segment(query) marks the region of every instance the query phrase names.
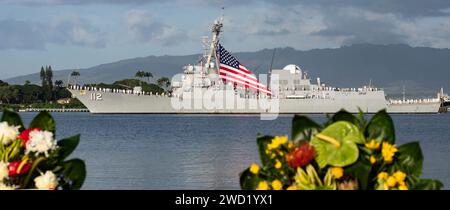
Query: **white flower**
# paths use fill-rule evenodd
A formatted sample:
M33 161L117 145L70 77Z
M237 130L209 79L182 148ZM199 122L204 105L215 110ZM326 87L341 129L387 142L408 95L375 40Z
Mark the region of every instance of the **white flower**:
M1 182L6 178L9 176L9 172L8 167L9 164L2 161L0 161L0 182Z
M18 188L17 186L13 185L12 186L6 185L2 182L0 182L0 190L14 190Z
M41 175L42 176L37 177L34 179L35 183L35 186L38 188L36 189L47 190L53 190L57 188L58 182L56 176L53 172L49 171L46 171L46 173Z
M46 131L41 131L35 130L30 132L30 138L29 140L26 144L26 155L30 152L35 152L37 156L40 153L44 153L48 158L48 151L55 149L57 145L56 141L53 137L53 133Z
M0 143L3 143L1 144L6 145L15 140L16 140L19 134L19 130L20 126L9 126L7 122L0 122Z

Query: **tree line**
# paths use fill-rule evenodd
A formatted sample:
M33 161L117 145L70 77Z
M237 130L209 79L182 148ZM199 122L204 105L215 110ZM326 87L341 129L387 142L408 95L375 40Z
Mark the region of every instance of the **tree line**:
M169 88L171 84L169 78L165 77L160 77L156 82L157 85L162 88L165 89ZM153 74L150 72L141 71L137 71L135 75L135 77L139 79L146 78L147 78L147 82L150 83L150 78L153 78Z
M71 97L71 93L64 88L64 84L62 80L57 80L53 82L53 72L51 66L42 66L40 72L41 86L33 84L28 80L22 85L11 85L5 82L0 80L0 104L22 104L51 103L63 98L67 98Z
M32 105L43 106L51 104L57 104L55 102L60 99L67 98L71 98L71 94L64 86L64 82L60 80L53 81L53 71L51 65L47 66L42 66L39 74L41 82L40 85L32 84L29 80L25 81L23 85L13 85L0 80L0 111L2 107L11 107L11 105L20 106L25 106ZM152 72L138 71L135 75L136 79L128 79L117 81L112 84L106 84L102 83L88 85L92 86L122 89L125 88L131 88L137 86L142 86L143 91L155 93L164 93L162 92L170 93L171 91L170 85L171 85L169 78L165 77L158 78L155 85L149 81L153 76ZM68 83L72 84L76 84L80 74L78 71L73 71L70 75ZM78 100L71 100L78 104L77 106L82 107ZM144 77L147 81L143 81Z
M85 84L85 86L92 87L102 88L117 89L132 89L137 86L141 87L143 91L148 92L155 94L169 93L171 92L170 85L171 84L169 78L165 77L162 77L157 80L156 83L152 83L150 78L154 78L152 72L138 71L135 73L135 79L125 79L116 81L111 84L102 83L94 84ZM72 72L71 76L80 76L79 72ZM144 77L146 80L144 81Z

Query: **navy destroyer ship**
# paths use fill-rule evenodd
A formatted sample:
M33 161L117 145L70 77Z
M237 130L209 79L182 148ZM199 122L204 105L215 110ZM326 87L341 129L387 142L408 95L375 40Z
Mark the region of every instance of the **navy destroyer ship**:
M223 25L223 17L213 22L211 40L204 40L205 51L198 64L185 66L180 74L173 77L170 94L158 94L142 91L142 87L135 87L131 89L112 89L70 85L68 88L73 97L77 98L93 113L103 114L110 113L185 114L259 114L271 113L278 114L320 113L333 113L343 109L355 113L361 111L368 113L374 113L385 108L390 113L438 113L443 103L443 91L439 92L435 98L421 99L405 99L395 100L387 99L384 90L370 85L356 88L339 88L327 85L318 78L314 80L296 64L289 64L281 69L271 69L268 75L259 75L259 80L254 76L229 53L220 45L219 40ZM267 87L260 81L268 81ZM221 68L226 64L228 68Z

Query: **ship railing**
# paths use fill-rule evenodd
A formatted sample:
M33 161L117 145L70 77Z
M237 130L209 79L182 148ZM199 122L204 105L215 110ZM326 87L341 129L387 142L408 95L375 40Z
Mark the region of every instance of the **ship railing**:
M355 88L346 88L328 87L321 87L321 88L317 90L327 91L331 91L344 92L372 92L381 91L384 89L380 88L376 88L372 87L368 88L369 87ZM316 90L318 89L314 89L312 90Z
M416 104L433 103L440 102L440 100L436 98L425 98L423 99L412 99L398 100L390 99L389 102L391 104Z
M90 86L70 85L69 87L68 85L68 89L74 90L85 91L101 92L106 93L115 93L120 94L137 95L139 96L144 95L149 95L165 97L170 95L169 94L161 93L160 95L157 91L156 93L143 91L138 91L122 89L103 88L99 88Z

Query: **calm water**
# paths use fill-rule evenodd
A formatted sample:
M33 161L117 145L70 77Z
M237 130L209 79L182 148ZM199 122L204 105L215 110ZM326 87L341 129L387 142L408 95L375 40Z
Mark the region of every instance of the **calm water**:
M256 134L261 133L276 135L289 134L292 116L285 116L273 121L261 121L257 116L212 116L156 115L92 115L88 113L53 113L57 123L57 139L80 133L82 138L79 146L73 156L86 160L88 175L83 189L239 189L239 172L254 162L259 162L255 140ZM442 179L446 189L450 189L450 114L441 115L397 115L393 116L396 125L397 139L397 144L401 144L409 141L420 140L425 158L424 167L424 177ZM37 113L22 113L24 120L28 123ZM315 120L324 121L325 117L321 115L312 115Z

